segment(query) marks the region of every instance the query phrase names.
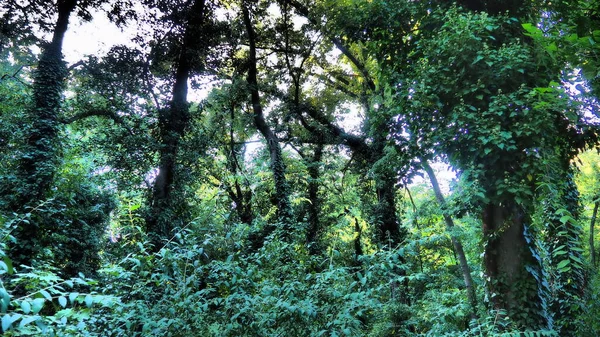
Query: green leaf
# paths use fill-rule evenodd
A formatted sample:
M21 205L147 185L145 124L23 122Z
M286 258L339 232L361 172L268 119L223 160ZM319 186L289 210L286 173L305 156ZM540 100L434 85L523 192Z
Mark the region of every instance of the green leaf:
M566 260L562 260L557 266L557 269L562 269L569 265L570 264L570 260L568 259L564 259Z
M37 316L30 316L23 318L19 324L19 327L22 328L31 323L35 321L37 321L42 317L35 315Z
M49 301L52 301L52 296L45 290L41 290L40 293L43 297Z
M69 301L72 303L70 304L74 304L74 303L77 298L79 294L80 293L75 292L74 293L70 293L69 296Z
M45 299L43 298L37 298L32 301L32 312L35 314L39 312L43 307L45 303Z
M12 274L11 275L14 273L14 269L12 264L12 260L6 256L3 259L4 264L6 265L8 274Z
M575 218L574 220L571 216L567 215L565 215L561 217L560 220L561 223L566 224L568 222L575 222Z
M27 301L22 301L21 304L21 308L25 314L29 314L31 311L31 306L29 302Z
M532 37L541 36L542 34L541 30L538 27L531 23L523 23L522 25L523 29L527 32L525 35L532 36Z
M62 296L61 295L58 299L59 304L64 308L64 306L65 308L67 304L67 300L66 297Z
M484 57L480 55L479 54L471 64L472 65L473 65L482 60Z
M85 296L85 300L84 300L87 307L90 308L92 307L93 301L93 297L89 294Z
M9 330L13 323L15 322L23 316L21 314L9 315L11 314L7 314L2 317L2 330L5 331Z

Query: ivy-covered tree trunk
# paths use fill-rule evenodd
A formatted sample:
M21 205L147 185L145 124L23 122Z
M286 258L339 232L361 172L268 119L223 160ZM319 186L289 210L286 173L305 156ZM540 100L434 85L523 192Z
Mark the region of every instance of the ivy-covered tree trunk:
M482 216L484 240L484 264L487 281L487 295L493 310L502 310L501 316L505 315L515 324L521 327L533 329L540 329L549 327L549 319L546 310L545 294L543 293L542 282L541 262L534 246L533 237L529 230L529 212L513 202L491 202L485 206Z
M26 131L27 136L21 157L18 162L17 181L14 191L14 195L9 204L13 212L23 212L28 207L36 207L43 201L51 187L60 159L59 121L58 116L61 104L67 70L63 60L62 47L65 34L68 28L69 19L77 4L77 0L61 0L57 2L58 15L51 42L44 48L36 70L34 74L32 107L27 112L30 125ZM32 221L28 223L21 222L19 227L14 233L17 243L11 250L13 262L17 265L22 264L29 265L41 248L40 241L40 224Z
M261 134L265 138L270 155L270 165L273 176L275 187L275 193L274 197L277 207L277 216L285 237L289 237L291 229L292 213L289 186L285 176L286 170L285 164L283 160L282 151L278 138L268 125L264 117L258 85L257 74L256 37L247 4L243 1L242 6L243 18L247 33L249 42L248 72L247 79L251 96L251 102L253 109L254 124Z
M382 247L389 249L395 249L406 239L407 231L399 225L396 193L398 184L398 175L395 162L386 156L385 151L388 141L385 136L388 131L380 125L371 125L373 143L365 146L360 149L369 151L361 154L367 158L368 168L372 171L376 189L377 203L375 207L373 216L377 224L378 240ZM367 103L363 105L368 109Z
M550 280L552 294L549 307L554 315L555 325L561 336L574 336L582 310L585 285L585 272L583 262L583 243L580 239L582 235L582 227L579 221L579 195L567 160L563 169L552 182L546 184L550 186L542 196L542 202L547 231L545 237L549 253L550 264L553 270Z
M307 205L308 209L308 226L306 238L310 254L315 255L322 253L319 243L319 235L321 231L320 215L321 205L321 199L319 195L319 190L320 184L319 180L320 176L320 168L323 152L323 144L316 145L313 155L307 163L309 176L308 187L308 198L311 202Z
M154 184L150 211L146 219L146 225L155 251L159 250L164 242L170 238L175 224L173 219L183 216L179 213L176 218L172 212L173 200L173 193L177 188L176 167L179 144L190 122L189 105L187 101L188 83L192 69L193 46L198 38L198 28L203 26L205 18L205 0L198 0L192 5L186 26L186 30L177 63L171 103L169 107L159 111L159 124L161 141L159 171Z
M376 179L375 184L376 184L377 202L374 216L378 225L378 239L382 246L393 249L405 239L405 232L400 230L399 224L397 218L396 195L396 183L395 179L391 179L387 177L385 178Z

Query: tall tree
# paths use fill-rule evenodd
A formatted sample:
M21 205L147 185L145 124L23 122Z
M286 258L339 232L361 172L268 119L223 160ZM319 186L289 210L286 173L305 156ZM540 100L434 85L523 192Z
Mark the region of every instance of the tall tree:
M184 32L178 50L178 55L175 61L174 78L170 103L167 108L160 109L158 118L160 138L158 174L154 183L152 195L151 208L146 219L146 225L152 241L154 250L160 249L165 241L171 237L174 226L171 209L174 200L172 195L177 188L177 159L179 151L179 144L190 123L189 106L187 99L188 91L188 82L199 61L195 59L205 54L201 49L206 47L207 38L205 29L208 25L207 5L205 0L198 0L192 2L184 16L183 25Z
M288 182L285 175L286 169L280 144L278 138L266 121L264 115L261 99L258 80L257 53L257 38L251 16L250 11L250 4L246 1L242 1L241 6L244 24L246 31L249 47L247 81L249 86L255 126L266 140L268 149L270 156L270 165L273 176L275 187L275 193L274 197L277 204L278 220L281 226L282 234L285 238L290 239L292 228L291 223L293 215L290 200L290 192Z
M485 244L484 263L492 308L506 313L515 324L537 329L549 326L551 319L546 305L547 291L541 269L541 261L534 245L536 235L531 224L535 201L534 194L537 179L536 170L540 168L539 153L551 153L552 158L559 158L564 153L555 151L566 139L568 151L576 151L580 143L582 121L577 114L571 115L568 108L559 108L568 104L557 85L560 74L558 66L543 55L536 54L531 42L525 39L519 18L525 18L532 8L503 7L502 9L483 3L476 9L470 1L464 8L445 8L422 23L423 27L438 27L435 32L439 38L420 36L417 42L419 48L411 62L419 75L406 81L415 84L406 86L403 107L409 111L417 111L417 117L407 119L408 128L416 131L416 138L446 154L454 166L471 172L482 188L481 215ZM503 16L504 9L516 16ZM471 12L486 9L490 12ZM441 60L451 60L449 65Z
M52 40L44 47L34 75L32 95L33 99L32 105L27 111L27 118L29 122L29 126L26 131L25 144L18 162L12 196L3 196L10 198L9 207L13 212L23 212L27 206L36 207L46 196L52 184L60 159L59 122L58 118L67 70L63 60L62 50L63 40L69 24L69 20L77 5L77 0L60 0L55 3L41 7L37 4L39 10L49 10L56 13L57 17L52 32ZM18 243L11 251L12 257L15 263L30 265L41 247L39 241L39 223L31 223L22 225L15 234Z

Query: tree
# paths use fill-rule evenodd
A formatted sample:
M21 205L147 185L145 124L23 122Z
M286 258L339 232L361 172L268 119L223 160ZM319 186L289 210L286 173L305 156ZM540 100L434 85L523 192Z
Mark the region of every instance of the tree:
M146 222L147 229L151 236L151 240L155 250L159 250L163 243L171 237L174 225L172 221L171 206L177 200L171 196L177 191L176 170L179 144L190 124L189 105L187 101L188 89L188 83L194 69L198 67L198 57L206 53L204 49L208 40L205 30L210 24L208 17L209 13L208 6L204 0L193 1L184 14L185 18L182 25L184 30L174 65L174 80L172 90L171 100L168 106L159 110L158 118L160 134L159 161L158 174L154 183L149 213Z
M14 212L23 212L27 206L35 207L44 200L51 186L59 162L60 144L58 138L59 126L58 117L66 73L66 69L62 57L62 45L65 33L68 27L70 15L76 10L77 0L65 0L42 7L38 2L33 6L40 10L44 9L56 12L57 16L53 30L51 42L44 47L34 77L32 94L33 98L32 106L28 110L27 117L30 123L26 132L26 139L16 171L14 185L12 189L13 196L4 195L11 199L7 207ZM38 252L40 235L39 230L40 223L24 224L15 235L19 243L11 250L12 257L16 264L30 265ZM9 5L16 5L9 1Z
M291 223L293 215L289 197L289 187L285 176L286 170L281 148L278 138L266 122L263 112L259 89L257 64L256 37L255 29L250 15L249 4L242 0L241 8L249 46L248 65L247 81L249 86L255 126L265 139L269 150L271 163L270 164L275 186L275 193L274 197L277 203L278 220L280 224L281 233L286 240L290 239L292 228Z

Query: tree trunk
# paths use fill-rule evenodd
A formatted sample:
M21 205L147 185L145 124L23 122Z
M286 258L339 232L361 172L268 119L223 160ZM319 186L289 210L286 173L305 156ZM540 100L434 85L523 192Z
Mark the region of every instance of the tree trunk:
M251 95L251 101L254 113L254 123L256 127L261 134L265 138L270 155L271 164L270 164L275 186L275 192L274 199L276 200L278 220L280 224L284 238L288 238L291 230L292 212L292 208L289 198L290 194L287 180L285 176L286 168L283 160L282 151L278 139L266 122L263 113L258 85L257 74L256 39L254 29L246 3L242 1L242 7L243 17L248 36L250 49L249 52L247 81ZM274 228L269 229L271 232ZM269 233L262 233L267 235Z
M453 220L447 212L446 207L446 202L434 172L426 160L421 160L422 167L429 177L437 200L442 210L444 219L449 233L450 233L452 244L458 260L465 284L467 292L467 296L472 308L472 316L475 316L477 307L477 301L475 288L471 274L470 268L467 261L461 241L451 232L454 226Z
M186 27L182 48L179 55L173 88L171 104L168 108L159 111L159 124L161 140L159 168L159 172L154 183L150 212L146 219L147 230L150 236L154 251L158 251L167 239L171 238L174 225L174 215L171 208L173 204L172 192L177 189L176 174L176 164L179 144L189 123L189 106L187 101L188 83L192 69L192 45L196 44L197 34L197 28L204 24L205 16L205 0L197 0L192 6Z
M378 225L379 242L385 247L389 249L395 249L405 238L405 231L401 231L399 225L397 218L396 197L396 181L393 179L379 177L375 178L376 192L378 201L375 212L375 218Z
M227 163L228 169L235 178L234 180L233 187L229 186L227 187L229 196L234 202L236 211L241 222L249 226L252 225L254 218L251 201L252 197L252 194L247 185L244 191L237 176L238 172L238 169L242 169L239 164L238 158L238 152L243 145L236 145L234 137L235 105L230 105L230 127L229 134L230 140L229 153L227 159Z
M319 168L323 152L323 145L319 144L315 149L314 154L308 163L309 182L308 183L308 196L310 203L308 206L308 218L307 243L310 255L316 255L322 252L319 243L319 234L321 230L320 217L321 201L319 195L319 189L320 181L319 183L320 172Z
M494 310L502 310L501 316L505 315L523 328L538 329L549 328L548 316L545 310L545 297L541 295L539 290L542 277L539 256L535 251L531 238L526 230L528 218L524 210L513 202L489 203L484 209L482 215L484 242L484 262L489 300Z
M11 209L17 213L23 212L27 206L36 207L43 201L52 184L56 170L59 164L60 142L58 138L59 124L58 116L61 104L67 70L63 60L62 49L63 40L68 27L70 16L77 4L76 0L58 1L58 15L51 43L44 49L34 75L33 90L33 107L27 111L32 125L27 131L28 135L24 149L24 154L19 160L17 174L19 184L15 189L14 197L9 204ZM41 248L39 241L40 237L39 224L32 221L27 224L23 223L14 233L17 243L11 250L12 258L15 265L24 264L29 266Z
M590 223L589 231L590 231L589 237L590 253L590 258L592 267L596 266L595 248L594 239L594 232L598 209L600 205L600 201L595 201L594 205L593 214Z
M550 304L555 324L555 329L562 337L575 336L578 319L582 313L585 284L585 272L583 264L583 243L580 239L582 235L582 227L579 222L579 193L573 179L573 174L568 160L563 160L562 168L550 177L554 178L547 184L552 184L554 188L549 188L546 194L542 194L544 209L544 217L547 223L545 240L548 248L551 267L556 271L551 274L550 282L552 293ZM564 263L568 264L559 268Z

